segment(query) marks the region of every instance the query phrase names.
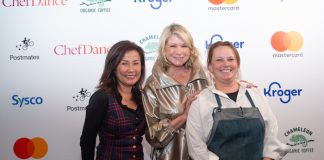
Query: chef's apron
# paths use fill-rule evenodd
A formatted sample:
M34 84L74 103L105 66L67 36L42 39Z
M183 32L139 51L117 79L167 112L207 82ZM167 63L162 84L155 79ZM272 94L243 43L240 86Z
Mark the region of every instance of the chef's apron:
M215 107L212 114L214 122L208 139L207 144L208 149L214 153L222 160L260 160L263 156L264 135L265 133L264 125L264 121L261 115L259 109L255 105L248 91L246 91L246 95L252 106L247 108L246 107L234 108L222 108L222 106L219 95L215 94L215 97L219 107Z

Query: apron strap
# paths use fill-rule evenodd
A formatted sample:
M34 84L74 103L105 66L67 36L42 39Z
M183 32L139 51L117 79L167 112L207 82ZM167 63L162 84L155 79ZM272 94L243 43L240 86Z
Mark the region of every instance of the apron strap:
M214 94L217 102L218 107L215 107L213 110L212 116L214 117L216 113L217 112L221 112L222 104L220 98L218 94ZM253 107L255 108L256 107L248 91L246 90L245 94L247 97L252 106Z
M217 102L218 107L215 107L213 110L213 114L212 112L213 119L216 113L217 112L221 112L222 102L221 104L220 98L218 94L214 94Z
M248 91L246 90L245 94L250 102L252 106L252 107L256 107Z

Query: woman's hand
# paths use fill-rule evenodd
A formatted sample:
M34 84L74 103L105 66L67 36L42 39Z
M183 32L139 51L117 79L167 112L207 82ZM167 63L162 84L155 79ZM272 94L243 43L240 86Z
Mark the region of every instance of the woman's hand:
M259 87L254 84L245 80L241 80L239 81L245 83L247 88L254 88L252 87L256 88Z
M189 96L186 102L185 109L184 110L184 114L188 115L189 110L191 105L193 101L197 99L197 95L201 92L199 91L197 91L195 92L190 95Z

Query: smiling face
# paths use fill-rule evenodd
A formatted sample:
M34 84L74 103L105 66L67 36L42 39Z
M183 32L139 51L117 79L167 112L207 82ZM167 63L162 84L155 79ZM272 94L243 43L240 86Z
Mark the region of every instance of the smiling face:
M117 83L119 87L124 87L128 88L134 86L139 79L140 79L141 73L141 61L139 53L135 50L129 50L131 51L127 51L122 59L118 65L115 72L117 79L118 82Z
M165 56L170 63L171 65L171 67L183 67L184 65L188 60L190 56L190 49L184 41L175 35L172 35L168 40L165 46Z
M237 77L239 66L239 64L237 58L233 49L228 46L219 46L215 48L214 48L212 52L212 56L208 66L209 71L214 75L216 81L220 82L221 83L227 84L231 83L235 81Z

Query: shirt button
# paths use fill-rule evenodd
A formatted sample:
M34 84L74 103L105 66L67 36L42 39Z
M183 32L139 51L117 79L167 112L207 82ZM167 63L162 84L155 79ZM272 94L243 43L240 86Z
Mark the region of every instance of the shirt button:
M132 158L136 158L136 155L132 155Z
M131 146L134 148L132 149L136 149L136 145Z
M133 136L133 139L136 140L136 138L137 137Z

